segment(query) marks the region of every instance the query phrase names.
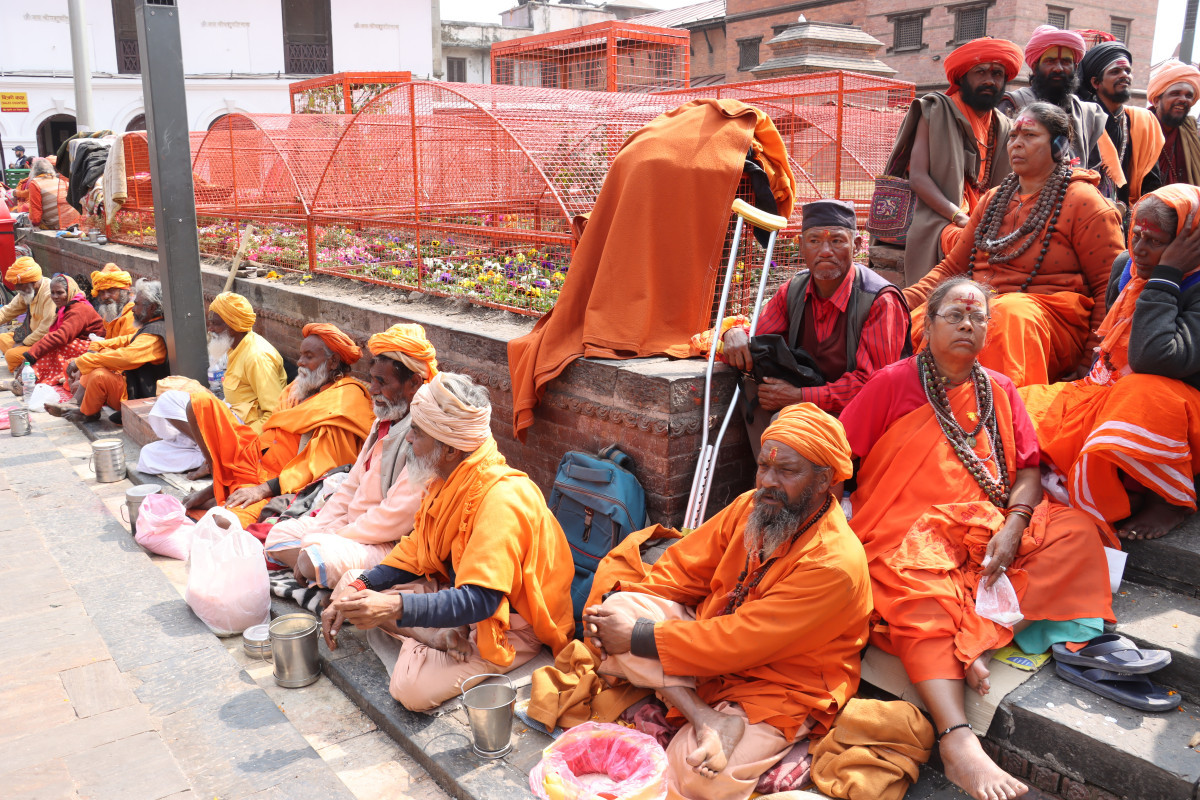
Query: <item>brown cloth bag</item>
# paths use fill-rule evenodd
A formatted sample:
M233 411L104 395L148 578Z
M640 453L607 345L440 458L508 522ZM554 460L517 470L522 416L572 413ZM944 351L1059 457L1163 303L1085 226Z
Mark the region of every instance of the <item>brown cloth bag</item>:
M849 800L901 800L918 776L920 766L929 760L936 735L930 723L913 704L903 701L883 701L854 698L849 701L828 734L812 748L811 778L818 789L829 796Z

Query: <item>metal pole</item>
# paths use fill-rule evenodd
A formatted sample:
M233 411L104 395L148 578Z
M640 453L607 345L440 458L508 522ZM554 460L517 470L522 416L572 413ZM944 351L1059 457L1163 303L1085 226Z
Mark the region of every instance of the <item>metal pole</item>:
M1197 14L1200 0L1187 0L1184 17L1183 30L1180 48L1179 59L1185 63L1191 63L1194 45L1197 22Z
M92 100L90 61L88 57L87 26L84 0L68 0L68 8L76 110L76 126L78 132L89 132L95 130Z
M139 44L158 249L159 273L163 288L168 356L173 372L204 382L207 370L206 327L202 287L178 11L175 0L136 0L135 13Z

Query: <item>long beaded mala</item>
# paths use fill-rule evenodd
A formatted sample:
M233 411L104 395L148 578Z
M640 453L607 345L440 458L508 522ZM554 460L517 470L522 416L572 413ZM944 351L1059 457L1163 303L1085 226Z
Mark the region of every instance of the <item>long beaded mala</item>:
M747 583L747 578L751 561L751 553L747 553L745 566L739 575L734 590L730 595L725 609L721 612L722 616L734 613L745 601L750 593L759 583L769 568L777 559L779 555L774 555L756 569ZM832 504L831 494L818 511L788 539L788 547L814 525L826 514ZM762 560L764 553L759 549L757 559ZM781 546L776 552L777 554L787 548Z
M1045 226L1041 249L1033 268L1018 291L1025 292L1038 273L1049 248L1049 244L1061 212L1066 191L1070 182L1071 170L1068 165L1059 165L1048 179L1044 187L1040 190L1037 203L1023 224L1010 233L1000 237L999 230L1009 206L1019 187L1019 178L1014 172L1006 177L991 200L976 230L966 275L973 278L976 255L980 251L989 253L988 263L994 264L1007 263L1027 251Z
M974 180L969 177L965 178L974 191L980 194L984 193L990 185L995 164L994 151L996 138L998 134L999 122L998 111L992 110L992 122L985 147L985 152L987 160L987 170L981 180Z
M948 442L958 458L997 508L1007 507L1011 487L1001 438L998 433L991 382L977 361L971 369L979 421L973 432L967 433L958 422L953 413L946 390L946 379L939 375L932 356L927 348L918 357L919 374L927 399ZM992 455L986 460L980 458L973 450L978 438L981 433L989 439ZM988 461L995 462L997 475L993 477L987 466Z

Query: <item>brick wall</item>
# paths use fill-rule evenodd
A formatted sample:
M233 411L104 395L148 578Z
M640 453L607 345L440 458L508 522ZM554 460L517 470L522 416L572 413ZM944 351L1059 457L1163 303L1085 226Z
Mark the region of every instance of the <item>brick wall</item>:
M727 44L725 28L722 24L690 31L690 75L694 77L716 75L726 73Z

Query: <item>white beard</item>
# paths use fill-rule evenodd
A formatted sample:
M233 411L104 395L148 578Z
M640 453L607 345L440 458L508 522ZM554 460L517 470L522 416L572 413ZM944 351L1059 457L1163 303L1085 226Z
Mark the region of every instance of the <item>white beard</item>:
M119 316L122 310L123 306L114 300L100 303L96 306L96 310L105 323L111 322Z
M35 291L32 287L28 289L22 289L18 290L20 295L24 298L27 304L31 302L35 295Z
M293 390L296 394L298 402L307 399L315 394L329 382L329 367L327 361L314 371L299 366L297 377L293 384Z
M227 355L233 344L233 338L231 333L227 332L217 335L210 334L207 346L210 364L214 364L226 359Z
M414 489L424 490L431 481L440 476L437 469L438 452L434 451L424 458L419 457L410 452L406 461L407 479Z
M381 395L377 398L372 398L374 412L377 419L381 421L397 422L402 419L408 414L409 408L409 403L402 399L394 403L390 402Z

